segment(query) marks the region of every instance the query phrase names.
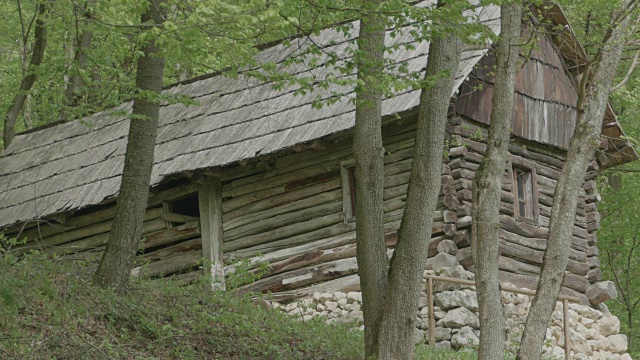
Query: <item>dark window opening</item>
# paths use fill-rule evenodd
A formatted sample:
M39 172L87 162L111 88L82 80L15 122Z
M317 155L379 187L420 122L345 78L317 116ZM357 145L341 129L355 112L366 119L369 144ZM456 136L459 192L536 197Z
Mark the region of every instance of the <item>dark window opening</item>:
M167 222L169 228L193 221L198 221L200 216L198 196L197 193L177 200L165 202L165 213L163 216Z
M355 220L355 213L357 196L356 179L354 161L346 161L342 162L340 170L342 183L343 197L343 214L345 223Z
M519 168L514 168L513 171L515 191L515 197L517 216L524 219L535 219L534 202L534 191L531 171Z

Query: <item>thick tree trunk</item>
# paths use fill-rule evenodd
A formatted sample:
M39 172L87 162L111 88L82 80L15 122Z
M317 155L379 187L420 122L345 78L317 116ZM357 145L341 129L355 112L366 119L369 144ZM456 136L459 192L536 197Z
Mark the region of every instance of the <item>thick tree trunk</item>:
M425 77L439 79L430 87L422 90L417 126L414 153L404 214L398 236L398 240L391 263L383 313L378 334L379 351L377 355L377 359L413 359L413 335L418 307L423 275L428 255L429 242L431 238L432 218L437 206L440 187L445 128L452 89L462 49L462 43L455 35L433 38L430 45L428 62Z
M510 139L515 79L519 50L518 44L522 19L522 3L518 0L501 4L501 36L497 43L496 54L495 87L492 103L491 121L488 135L486 152L473 182L472 213L472 246L476 275L475 279L478 299L481 331L478 358L490 360L502 358L504 351L505 332L504 325L504 312L501 300L498 263L500 252L498 237L500 226L499 216L501 192L501 179L504 173Z
M365 358L377 353L377 332L379 319L383 309L388 267L384 234L383 189L383 159L384 151L382 143L381 122L382 88L380 79L384 69L383 64L385 29L385 18L375 12L381 0L366 0L363 5L364 15L361 20L360 31L358 42L358 79L361 83L357 92L356 113L353 150L356 163L355 173L357 193L356 204L356 226L357 258L363 301L363 309L365 332Z
M120 293L126 290L142 230L144 214L147 204L152 167L153 163L159 113L159 104L157 100L149 99L149 92L161 94L163 81L164 61L160 49L154 41L142 47L143 56L138 60L136 82L138 88L146 93L136 98L134 102L121 185L118 198L115 217L107 246L102 258L94 279L98 285L113 288ZM149 27L162 25L164 18L164 0L150 0L149 8L142 18L142 23L147 23Z
M622 19L618 18L612 24L612 28L592 66L588 67L581 81L578 105L578 117L575 131L571 139L566 160L557 185L552 206L548 241L536 294L530 308L517 359L540 359L546 330L560 290L568 260L568 253L570 248L578 198L577 194L584 180L588 164L591 160L598 143L610 88L624 45L624 37L630 21L630 17L626 11ZM627 11L635 6L633 0L626 0L621 8Z
M86 52L90 46L93 34L90 30L84 29L76 40L75 51L72 67L75 67L68 81L65 91L65 107L72 107L77 106L80 98L79 91L83 83L81 72L86 68L88 61L88 56ZM69 113L64 107L60 114L60 121L66 121L69 117Z
M48 11L48 0L41 0L37 6L37 15L35 31L35 41L31 58L27 71L21 82L20 86L11 104L4 117L4 123L3 140L5 149L9 146L15 136L15 127L17 118L28 96L27 92L31 89L36 79L36 69L41 65L46 47L47 43L47 29L45 24Z

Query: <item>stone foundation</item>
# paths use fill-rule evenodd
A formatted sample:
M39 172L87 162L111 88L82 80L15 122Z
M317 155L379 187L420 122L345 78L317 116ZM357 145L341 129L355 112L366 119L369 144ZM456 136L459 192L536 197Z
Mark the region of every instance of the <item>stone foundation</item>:
M479 323L476 293L472 286L434 281L434 308L436 348L459 350L478 347L479 342ZM569 321L571 329L572 352L574 359L601 359L626 360L631 358L627 353L627 336L619 333L620 321L610 313L605 305L601 304L598 309L578 304L569 304ZM286 304L272 303L273 307L293 316L299 316L303 322L318 317L326 318L327 323L344 322L352 322L362 329L361 292L334 292L332 293L315 293L312 298L306 298ZM506 345L508 352L515 353L522 334L531 300L530 296L503 292L502 297L505 312L507 329ZM564 360L563 304L558 302L547 332L543 351L546 358ZM461 279L473 280L475 275L447 257L430 263L424 275L436 275ZM426 289L421 295L414 336L414 343L428 343L428 311Z

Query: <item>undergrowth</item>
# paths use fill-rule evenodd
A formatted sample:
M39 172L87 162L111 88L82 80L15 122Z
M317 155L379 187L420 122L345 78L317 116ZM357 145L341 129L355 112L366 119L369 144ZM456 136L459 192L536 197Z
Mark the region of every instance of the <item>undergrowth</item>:
M144 359L362 359L362 332L346 325L327 325L319 320L303 322L257 305L255 298L227 293L210 291L210 283L203 278L193 285L181 286L172 280L134 280L126 296L118 296L112 292L93 286L90 280L92 269L68 261L49 259L42 255L32 254L18 261L13 256L0 256L0 359ZM416 350L416 359L467 359L468 354L434 353L426 348Z

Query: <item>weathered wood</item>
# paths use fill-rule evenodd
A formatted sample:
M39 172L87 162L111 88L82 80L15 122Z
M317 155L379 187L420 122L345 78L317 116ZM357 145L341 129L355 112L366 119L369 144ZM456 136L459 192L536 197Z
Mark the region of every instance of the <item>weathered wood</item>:
M445 239L437 244L437 252L440 253L444 253L452 255L456 255L458 248L455 242L451 240L447 239Z
M603 281L605 282L600 282L590 285L588 289L586 290L585 295L589 300L592 305L597 305L611 299L615 299L617 296L617 292L614 283L610 281Z
M456 227L459 229L467 228L467 227L471 226L472 222L472 217L470 216L465 216L461 218L456 222Z
M202 254L202 250L194 250L185 252L154 262L137 267L132 270L131 276L136 277L154 277L170 275L186 270L194 268L201 264Z
M83 239L58 245L38 241L25 244L26 245L30 244L35 246L34 248L42 249L43 252L51 254L68 254L76 252L83 251L102 246L107 244L109 236L109 232L103 233L83 238ZM155 219L144 223L143 225L142 236L165 228L164 220L160 219ZM16 250L16 252L20 254L32 249L28 246L26 246Z
M251 197L246 196L223 201L223 223L227 223L236 218L244 215L257 213L261 211L271 209L320 194L341 188L341 184L340 179L336 177L334 179L287 192L278 192L273 194L268 190L268 195L260 200L252 201Z
M563 281L563 286L577 291L583 293L586 291L590 284L586 277L570 273L565 273Z
M459 220L458 215L455 211L448 210L443 212L443 221L447 223L455 223ZM458 227L460 227L459 224Z
M193 239L191 240L184 241L176 245L170 246L141 255L138 255L135 259L136 264L143 264L149 262L153 262L157 261L189 251L202 249L202 239Z
M285 302L301 298L310 296L316 292L322 293L340 291L344 292L355 291L360 291L360 287L359 276L356 274L341 277L316 284L306 287L297 289L290 291L280 292L276 294L271 294L270 297L273 301Z
M162 219L166 221L171 222L182 223L182 224L191 222L195 221L199 221L198 217L189 216L181 214L171 213L163 213L161 216Z
M355 257L350 258L341 259L295 270L258 280L248 285L242 287L237 291L242 294L249 291L264 292L277 292L289 290L331 279L338 277L357 273L357 263Z
M57 225L42 225L35 229L30 230L23 233L20 238L26 238L30 241L38 239L47 244L56 245L109 231L111 227L111 223L115 212L115 207L111 207L97 212L84 215L69 219L65 224ZM156 219L161 216L163 209L160 207L148 209L145 214L144 221L148 221Z
M252 235L268 232L289 225L314 219L320 217L331 215L342 211L343 206L341 194L336 195L337 201L336 200L311 207L297 210L294 214L290 213L284 213L272 216L265 216L252 222L245 223L241 226L235 227L229 230L224 229L224 237L225 241L230 242L239 239L245 238Z
M594 283L598 282L602 280L602 274L601 269L597 268L595 268L589 270L586 276L590 283Z
M204 273L212 276L212 288L225 290L224 266L222 256L223 241L224 237L222 218L222 186L219 178L209 177L205 177L203 181L198 184L198 196L200 215L200 228L202 243L202 254L204 262L203 267Z
M182 225L176 226L168 230L164 230L148 234L145 238L142 244L143 248L146 249L155 247L178 241L194 237L199 237L200 233L199 222L191 222Z
M263 278L304 267L321 263L333 261L346 258L355 257L356 253L356 244L353 243L334 248L309 252L280 261L275 263L271 263L266 274L264 274Z

